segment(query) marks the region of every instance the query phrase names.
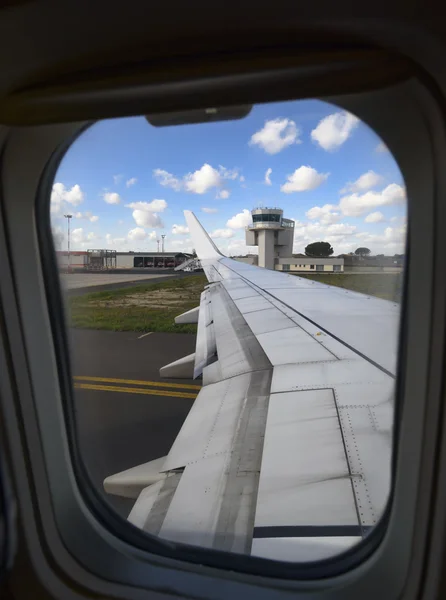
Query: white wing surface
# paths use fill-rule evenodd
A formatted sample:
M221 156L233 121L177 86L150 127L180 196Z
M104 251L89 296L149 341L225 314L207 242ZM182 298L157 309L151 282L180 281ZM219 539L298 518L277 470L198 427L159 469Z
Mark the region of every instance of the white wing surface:
M192 362L194 377L202 377L203 387L167 457L106 479L106 491L138 498L128 519L147 532L175 541L289 561L306 561L327 558L359 541L378 520L384 509L390 488L394 385L396 372L399 308L397 304L293 276L248 265L223 257L191 211L184 211L193 242L209 282L201 296L195 357Z

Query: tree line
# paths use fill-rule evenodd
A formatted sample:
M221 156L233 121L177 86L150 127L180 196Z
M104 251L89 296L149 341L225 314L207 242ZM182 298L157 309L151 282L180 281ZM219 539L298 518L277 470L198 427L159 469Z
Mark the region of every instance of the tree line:
M322 241L308 244L305 249L305 255L309 257L318 258L330 257L334 252L334 251L330 243ZM364 247L360 247L355 250L354 255L364 257L371 255L371 249Z

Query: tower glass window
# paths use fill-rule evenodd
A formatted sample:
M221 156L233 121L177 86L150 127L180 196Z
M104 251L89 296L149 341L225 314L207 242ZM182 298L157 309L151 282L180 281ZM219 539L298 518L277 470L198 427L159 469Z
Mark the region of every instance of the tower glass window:
M252 216L254 224L255 223L260 222L275 222L280 223L281 221L281 215L279 214L257 214Z

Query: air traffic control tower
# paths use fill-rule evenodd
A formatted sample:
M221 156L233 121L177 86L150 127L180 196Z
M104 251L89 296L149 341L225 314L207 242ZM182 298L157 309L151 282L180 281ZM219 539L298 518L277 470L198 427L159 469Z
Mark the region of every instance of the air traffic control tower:
M294 221L283 217L283 210L279 208L258 208L251 211L252 217L252 224L246 228L246 245L251 246L258 246L259 255L258 262L258 266L274 270L276 261L280 257L291 257L293 249L294 227Z

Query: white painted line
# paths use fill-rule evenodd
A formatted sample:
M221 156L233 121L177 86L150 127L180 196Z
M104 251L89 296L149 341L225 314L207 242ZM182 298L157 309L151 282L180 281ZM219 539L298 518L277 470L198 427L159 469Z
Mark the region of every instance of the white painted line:
M152 334L154 332L149 332L147 333L146 333L138 337L138 339L140 339Z

